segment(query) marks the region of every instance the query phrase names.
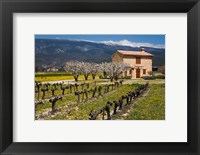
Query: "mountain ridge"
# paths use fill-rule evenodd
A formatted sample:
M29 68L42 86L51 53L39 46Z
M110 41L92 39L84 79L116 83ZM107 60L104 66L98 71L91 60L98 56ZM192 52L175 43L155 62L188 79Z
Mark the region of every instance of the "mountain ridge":
M118 50L140 51L141 48L145 48L145 51L154 55L153 60L153 66L160 66L165 65L165 49L161 48L147 47L144 46L136 47L117 45L109 45L104 43L88 41L84 40L80 40L58 39L35 39L35 61L36 65L46 65L53 64L58 66L62 66L65 62L73 60L99 63L104 62L108 62L112 61L111 58L112 54L116 52Z

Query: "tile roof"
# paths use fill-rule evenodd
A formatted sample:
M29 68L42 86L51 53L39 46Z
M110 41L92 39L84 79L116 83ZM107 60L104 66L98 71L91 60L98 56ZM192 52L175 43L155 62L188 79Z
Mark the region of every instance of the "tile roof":
M153 56L153 55L144 51L129 51L121 50L117 50L117 52L123 55L137 56Z

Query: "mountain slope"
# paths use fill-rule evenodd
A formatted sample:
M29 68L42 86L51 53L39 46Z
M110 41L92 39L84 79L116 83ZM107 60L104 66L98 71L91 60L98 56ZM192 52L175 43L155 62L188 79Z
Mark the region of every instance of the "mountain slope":
M81 61L94 62L98 63L106 61L106 62L110 62L111 60L111 55L117 51L115 50L129 50L140 51L141 47L119 46L121 45L107 45L102 43L98 43L86 41L71 40L57 39L36 39L35 42L35 56L36 66L39 65L47 65L52 64L60 66L64 64L67 61L74 60ZM165 49L160 49L156 48L144 47L146 52L148 52L154 55L153 60L153 65L156 66L164 65L165 63Z

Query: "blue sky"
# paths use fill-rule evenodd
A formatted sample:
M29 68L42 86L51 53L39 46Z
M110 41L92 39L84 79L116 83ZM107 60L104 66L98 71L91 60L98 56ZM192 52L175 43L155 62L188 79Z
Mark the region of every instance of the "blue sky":
M109 44L118 44L123 45L140 46L144 46L148 45L152 47L160 47L164 48L165 46L165 35L35 35L36 40L37 39L39 38L52 39L64 39L83 40L88 40L94 42L99 42Z

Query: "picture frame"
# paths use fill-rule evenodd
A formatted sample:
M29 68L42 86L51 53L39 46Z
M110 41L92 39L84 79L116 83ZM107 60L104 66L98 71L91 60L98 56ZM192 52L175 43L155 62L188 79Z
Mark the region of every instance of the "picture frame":
M13 0L1 0L0 3L0 49L0 115L0 152L3 154L69 154L139 154L180 154L184 155L189 154L200 154L200 124L199 120L200 116L200 109L198 93L200 87L198 79L200 76L198 59L200 61L199 49L200 47L199 42L200 30L199 32L200 20L200 2L197 0L131 0L110 0L106 1L102 0L97 0L91 1L87 0L83 1L77 0L73 1L69 0ZM75 12L83 13L81 12L94 13L130 13L128 12L137 13L187 13L188 28L187 32L188 38L188 64L187 66L188 72L187 76L188 80L187 84L188 88L188 143L171 143L167 142L159 143L99 143L90 143L92 142L83 143L79 142L75 143L58 143L54 142L48 143L34 143L30 142L26 143L22 142L13 142L13 79L13 54L13 13L77 13Z

